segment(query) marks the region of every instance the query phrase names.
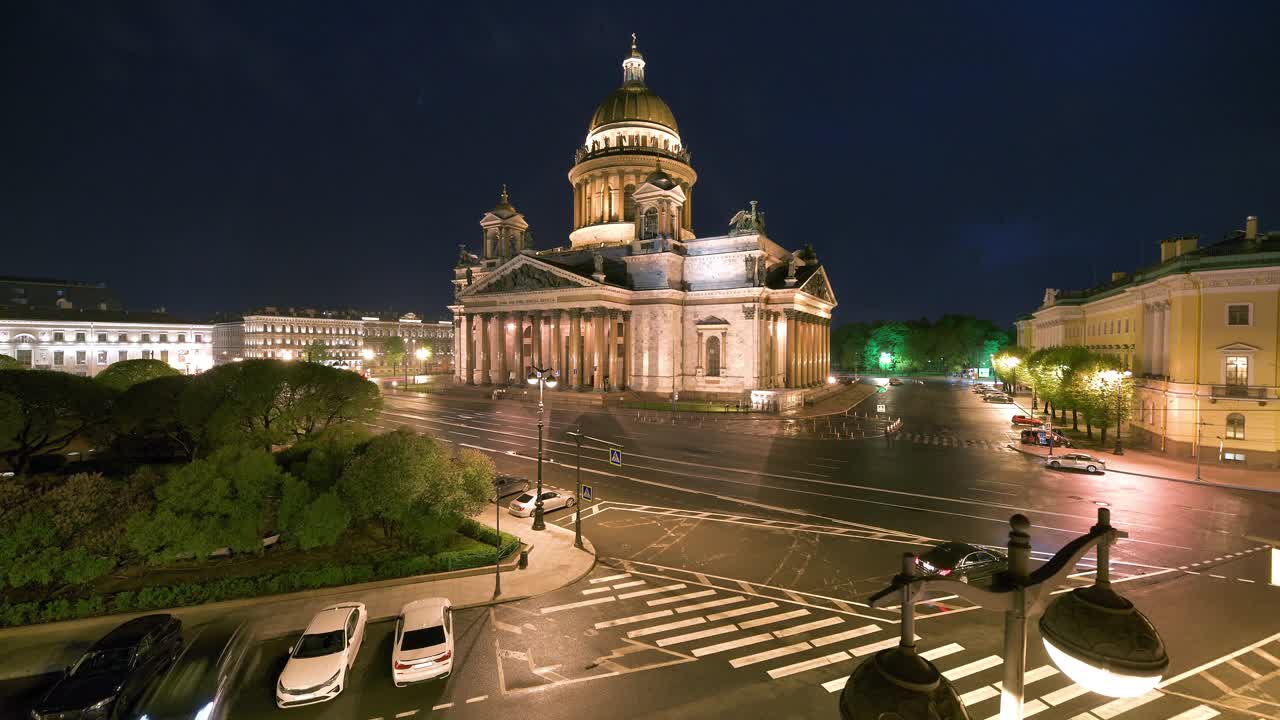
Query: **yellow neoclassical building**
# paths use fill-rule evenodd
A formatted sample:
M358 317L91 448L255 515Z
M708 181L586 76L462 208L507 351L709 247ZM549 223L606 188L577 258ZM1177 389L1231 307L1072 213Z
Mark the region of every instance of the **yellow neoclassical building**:
M1134 374L1137 386L1129 433L1132 442L1174 455L1193 456L1203 447L1202 459L1260 467L1277 467L1280 453L1280 232L1259 232L1257 217L1248 217L1245 229L1233 232L1218 243L1201 247L1196 236L1174 237L1161 242L1161 263L1134 273L1114 273L1109 283L1082 291L1046 290L1041 307L1016 322L1019 346L1032 349L1076 344L1118 356Z

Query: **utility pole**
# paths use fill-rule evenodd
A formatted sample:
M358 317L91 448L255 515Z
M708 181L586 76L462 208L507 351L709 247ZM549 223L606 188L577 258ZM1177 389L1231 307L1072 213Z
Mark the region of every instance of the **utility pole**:
M574 439L577 447L577 475L575 499L575 547L583 549L581 530L582 489L581 476L582 444L584 439L605 444L609 446L621 448L622 445L599 438L583 435L580 422L576 431L570 431L565 434Z

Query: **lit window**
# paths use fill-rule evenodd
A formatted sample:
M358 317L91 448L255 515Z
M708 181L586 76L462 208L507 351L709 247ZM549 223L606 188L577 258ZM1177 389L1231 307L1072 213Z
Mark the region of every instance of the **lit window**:
M1227 416L1226 421L1226 439L1242 440L1245 439L1245 418L1243 414L1237 413L1232 413Z
M76 365L87 365L87 355L86 351L76 351Z
M106 351L98 351L96 355L96 363L100 365L104 365L108 363Z
M1249 326L1251 323L1251 306L1247 304L1233 304L1227 306L1227 312L1228 316L1227 323L1230 326Z
M1240 452L1227 451L1223 453L1223 462L1241 463L1245 463L1246 459L1245 454Z
M1227 356L1226 363L1225 381L1227 385L1234 385L1243 386L1248 385L1248 366L1249 360L1247 356Z

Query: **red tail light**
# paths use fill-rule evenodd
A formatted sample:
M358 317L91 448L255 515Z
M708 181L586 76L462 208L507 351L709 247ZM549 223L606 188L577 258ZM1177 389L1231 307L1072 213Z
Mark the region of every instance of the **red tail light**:
M938 570L937 573L938 575L945 576L949 575L951 573L951 569L944 568Z
M402 663L396 660L393 664L395 669L400 670L406 670L411 668L412 666L408 664Z
M450 659L452 655L452 651L446 651L445 653L433 659L437 662L442 662L446 661Z
M452 651L447 651L440 655L428 658L424 658L407 663L403 663L399 661L394 661L393 666L396 670L407 670L422 666L430 662L439 663L447 661L452 657Z

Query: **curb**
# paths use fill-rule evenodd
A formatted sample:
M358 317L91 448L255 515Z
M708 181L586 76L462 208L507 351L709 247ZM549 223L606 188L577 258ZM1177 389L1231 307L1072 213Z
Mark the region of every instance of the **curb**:
M1108 467L1106 473L1115 473L1187 484L1192 486L1222 488L1265 493L1280 494L1280 489L1262 488L1210 481L1178 478L1117 469ZM1038 453L1029 451L1016 446L1012 443L1006 443L1007 447L1025 455L1041 459L1045 457Z

